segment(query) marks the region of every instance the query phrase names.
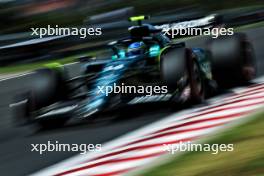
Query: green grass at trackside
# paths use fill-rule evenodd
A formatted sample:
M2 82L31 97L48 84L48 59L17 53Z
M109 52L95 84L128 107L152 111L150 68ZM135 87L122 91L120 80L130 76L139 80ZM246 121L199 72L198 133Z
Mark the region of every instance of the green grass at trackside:
M43 61L31 63L14 65L15 66L0 67L0 74L6 74L15 73L24 72L36 69L43 67L43 65L54 62L57 62L61 64L65 64L70 63L76 61L76 59L81 55L76 55L78 56L73 56L62 59L58 59L54 60ZM238 27L234 30L238 31L241 31L246 29L259 27L264 26L264 22L262 21L263 22L259 22L251 24ZM93 51L93 52L82 54L85 55L95 55L96 51ZM188 40L195 37L193 37L188 37L180 39L180 40ZM196 37L198 36L194 36Z
M4 67L0 67L0 74L9 74L23 72L34 70L40 68L41 68L45 65L51 63L59 63L63 65L66 64L75 62L81 56L91 56L95 54L94 52L89 52L91 53L79 54L81 55L72 56L61 59L55 59L43 61L30 63L24 64L19 64L11 66Z
M178 156L171 160L171 161L144 172L141 176L204 176L208 175L219 176L264 176L264 113L260 113L251 119L254 119L246 123L238 126L228 130L217 136L208 142L205 143L214 144L234 144L234 151L230 152L222 152L216 155L214 155L208 152L189 152Z

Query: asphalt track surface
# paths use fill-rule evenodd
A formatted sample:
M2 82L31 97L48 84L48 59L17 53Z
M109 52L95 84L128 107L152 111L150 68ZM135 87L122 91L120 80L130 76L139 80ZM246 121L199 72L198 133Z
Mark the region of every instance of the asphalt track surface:
M151 123L180 110L163 107L157 108L147 108L141 107L137 112L132 108L133 112L130 116L118 115L106 116L91 123L71 124L63 128L46 131L38 131L33 126L19 127L14 126L12 115L8 106L12 101L14 94L27 89L27 85L30 84L32 74L28 74L21 77L0 81L0 153L0 175L6 175L10 176L17 175L27 175L54 164L76 154L72 152L51 152L41 155L36 152L31 152L31 144L46 143L49 141L59 141L60 143L93 144L101 144L150 123ZM264 75L264 54L263 50L264 36L264 27L260 28L247 30L246 32L253 43L255 49L258 69L258 76ZM191 39L187 42L187 46L195 47L203 46L206 40L205 38ZM79 66L78 64L70 66L72 74L74 74Z

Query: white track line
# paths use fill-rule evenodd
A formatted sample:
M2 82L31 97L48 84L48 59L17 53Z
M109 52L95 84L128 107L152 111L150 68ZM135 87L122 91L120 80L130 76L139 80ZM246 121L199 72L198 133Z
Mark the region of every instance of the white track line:
M17 78L32 74L34 72L29 72L25 73L20 73L14 74L0 75L0 82L3 81L4 81Z

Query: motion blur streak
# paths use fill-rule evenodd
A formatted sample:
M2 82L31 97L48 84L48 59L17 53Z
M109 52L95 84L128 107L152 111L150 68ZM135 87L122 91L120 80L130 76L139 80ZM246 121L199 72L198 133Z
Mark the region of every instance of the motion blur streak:
M264 106L264 84L258 84L235 91L236 93L220 100L217 100L208 107L197 108L193 113L176 114L166 118L156 123L140 129L138 134L128 135L121 141L129 141L131 142L116 143L112 146L108 147L107 145L103 146L103 150L100 152L91 154L87 154L85 158L80 158L80 161L74 164L68 169L63 168L63 164L43 171L35 174L36 175L67 175L71 176L80 175L94 175L98 176L103 175L123 175L133 170L142 168L142 165L147 164L163 156L167 153L163 149L163 144L175 144L180 142L193 141L200 139L211 133L224 127L229 123L235 120L242 119L252 113Z

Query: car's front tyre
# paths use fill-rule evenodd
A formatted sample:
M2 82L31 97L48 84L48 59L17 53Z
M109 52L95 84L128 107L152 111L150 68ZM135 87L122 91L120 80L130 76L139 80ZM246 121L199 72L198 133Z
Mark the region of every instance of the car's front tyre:
M162 77L164 81L168 86L169 90L176 91L180 92L179 100L184 102L188 101L192 103L199 103L203 101L205 92L204 91L205 85L204 87L204 82L200 68L195 56L192 51L193 50L183 47L178 48L168 48L166 52L161 53L160 62L160 66Z

